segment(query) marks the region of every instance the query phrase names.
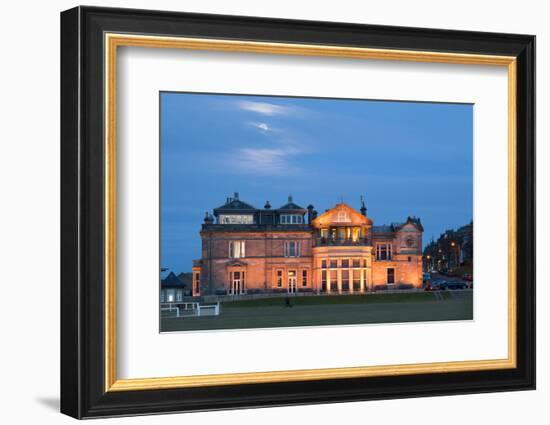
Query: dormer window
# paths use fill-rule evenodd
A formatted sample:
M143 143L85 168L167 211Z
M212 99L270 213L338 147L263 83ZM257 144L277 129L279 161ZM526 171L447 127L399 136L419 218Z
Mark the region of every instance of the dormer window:
M249 214L220 214L219 219L219 223L222 224L253 224L253 215Z
M298 214L284 214L280 216L280 223L283 224L303 224L303 216Z

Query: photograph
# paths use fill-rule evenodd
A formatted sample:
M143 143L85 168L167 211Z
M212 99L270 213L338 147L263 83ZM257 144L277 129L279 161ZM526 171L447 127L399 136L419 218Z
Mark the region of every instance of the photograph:
M474 275L473 258L474 233L473 208L473 104L407 101L161 91L159 95L160 143L160 252L159 309L161 332L381 324L412 322L473 320Z

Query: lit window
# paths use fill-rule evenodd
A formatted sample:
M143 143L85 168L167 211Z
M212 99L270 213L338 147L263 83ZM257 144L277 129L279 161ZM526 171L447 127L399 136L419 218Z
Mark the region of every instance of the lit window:
M196 273L195 276L195 292L198 293L200 292L200 273Z
M285 214L280 216L280 223L283 224L302 224L303 222L303 218L301 215L295 214Z
M347 291L349 290L349 270L342 270L341 274L342 282L343 289Z
M174 302L175 300L175 290L173 289L168 289L167 292L167 301L170 302Z
M220 223L225 224L253 224L253 215L220 215L219 220Z
M277 270L277 277L276 281L277 287L282 287L283 279L283 271L281 270Z
M360 289L360 284L361 270L353 270L353 289L354 291Z
M284 256L287 257L298 257L300 256L300 252L299 248L300 248L299 242L294 241L290 241L285 243L285 251Z
M230 241L229 244L229 257L232 258L244 258L245 256L245 241Z
M377 260L383 261L387 260L391 260L392 256L392 245L389 243L383 243L381 244L377 244L376 247L376 256Z

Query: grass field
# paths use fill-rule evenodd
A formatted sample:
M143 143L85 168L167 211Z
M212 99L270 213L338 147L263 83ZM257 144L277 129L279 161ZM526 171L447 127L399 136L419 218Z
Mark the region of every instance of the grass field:
M472 291L444 291L437 295L431 292L386 294L375 294L363 296L325 296L299 297L291 298L292 307L286 307L284 298L270 298L251 300L228 301L222 304L220 316L186 317L177 318L165 313L161 320L161 332L178 331L259 328L301 326L357 324L457 320L469 320L473 318L473 302Z

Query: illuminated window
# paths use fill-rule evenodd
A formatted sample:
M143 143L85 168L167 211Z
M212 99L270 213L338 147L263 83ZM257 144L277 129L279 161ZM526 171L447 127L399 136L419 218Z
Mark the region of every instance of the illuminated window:
M175 290L173 289L169 289L166 291L167 301L168 302L174 302L175 300Z
M282 287L283 281L283 271L281 270L277 270L277 276L276 283L277 287Z
M301 224L303 223L303 219L302 215L296 214L284 214L280 216L280 223L283 224Z
M220 215L219 220L220 224L253 224L253 215Z
M285 242L284 249L284 256L287 257L299 257L300 255L300 246L299 242L295 241L287 241L289 242Z
M360 289L360 282L361 270L353 270L353 290L355 291Z
M345 291L349 291L349 270L342 270L341 274L342 282L342 289Z
M392 256L392 247L391 243L382 243L376 245L376 259L382 261L384 261L391 260Z
M338 281L338 279L336 270L331 270L330 273L330 279L331 281L330 286L330 290L332 291L336 291L338 287L337 279Z
M200 292L200 273L195 273L195 283L194 281L195 291L196 293Z
M245 256L245 241L230 241L229 244L229 257L232 258L244 258Z

